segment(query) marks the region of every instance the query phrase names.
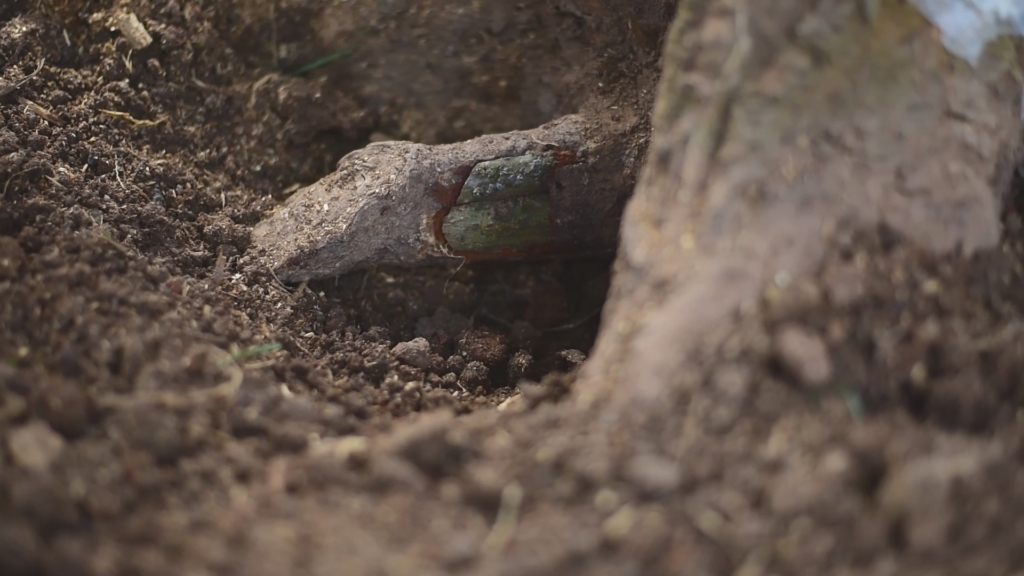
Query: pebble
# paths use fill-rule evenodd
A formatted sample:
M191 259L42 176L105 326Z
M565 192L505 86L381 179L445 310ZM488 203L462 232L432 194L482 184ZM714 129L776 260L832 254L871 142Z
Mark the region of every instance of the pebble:
M11 431L8 435L8 446L13 462L21 468L32 471L43 471L49 468L53 461L59 457L64 448L65 443L62 437L51 429L44 421L34 421Z
M432 356L431 347L428 341L421 336L410 341L399 343L390 351L402 362L420 369L425 370L431 366L432 360Z
M784 367L797 378L800 384L808 388L818 388L828 383L833 374L833 368L827 347L820 337L797 325L787 324L782 327L776 332L774 341L776 354Z
M568 349L557 352L556 356L564 363L564 369L570 370L582 365L586 360L586 355L581 351L574 349Z

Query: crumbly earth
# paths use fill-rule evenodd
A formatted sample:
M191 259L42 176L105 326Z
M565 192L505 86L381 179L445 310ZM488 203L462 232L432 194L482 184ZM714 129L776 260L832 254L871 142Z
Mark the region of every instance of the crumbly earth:
M930 256L884 230L847 237L815 277L768 293L725 348L698 362L674 460L638 449L623 462L594 430L594 416L563 401L595 335L608 281L608 260L472 265L460 269L374 270L298 286L284 286L247 256L252 226L288 192L327 173L340 156L370 140L393 137L440 143L534 124L603 102L610 115L649 108L663 14L638 11L633 20L600 19L602 2L449 3L141 0L115 4L136 12L155 42L137 50L106 22L115 2L12 2L0 7L0 573L13 575L304 574L1009 574L1024 569L1024 249L1017 207L1009 203L1001 248L965 259ZM302 76L293 71L341 47L355 52ZM446 65L424 68L415 53ZM586 55L594 42L602 46L601 59Z

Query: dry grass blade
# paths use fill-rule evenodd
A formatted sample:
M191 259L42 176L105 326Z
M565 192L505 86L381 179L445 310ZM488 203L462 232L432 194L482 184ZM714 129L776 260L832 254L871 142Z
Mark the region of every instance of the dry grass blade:
M103 109L97 110L102 114L115 118L123 119L128 121L135 126L155 126L167 121L167 116L160 117L155 120L143 120L137 119L125 112Z
M0 84L0 97L4 96L10 93L38 74L42 69L46 59L40 58L37 67L34 71L15 83L6 83Z
M26 110L53 124L60 126L66 125L65 121L49 110L42 106L24 97L19 97L19 102L25 106Z

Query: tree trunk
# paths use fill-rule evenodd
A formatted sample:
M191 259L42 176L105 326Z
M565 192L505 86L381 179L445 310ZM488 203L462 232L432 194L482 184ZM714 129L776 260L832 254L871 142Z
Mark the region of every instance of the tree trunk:
M994 248L1000 236L999 208L1013 169L1019 135L1020 69L1016 41L995 41L977 70L947 54L931 25L905 2L882 1L872 18L855 1L757 1L730 3L683 0L664 49L664 68L653 121L654 133L648 160L624 219L613 285L595 353L586 368L577 392L582 405L601 404L604 415L657 431L682 409L681 396L695 376L694 354L713 353L734 330L743 312L755 310L764 290L782 288L817 270L833 251L833 245L856 230L884 226L933 252Z

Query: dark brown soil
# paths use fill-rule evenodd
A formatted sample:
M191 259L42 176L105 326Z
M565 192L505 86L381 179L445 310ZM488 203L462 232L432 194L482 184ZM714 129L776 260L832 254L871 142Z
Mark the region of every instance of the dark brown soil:
M381 137L443 142L536 125L565 113L614 105L644 117L652 99L664 11L640 6L630 20L602 12L602 2L446 3L442 1L136 1L115 4L136 12L155 42L137 51L106 23L115 2L12 2L0 10L0 575L242 574L745 574L1009 574L1024 568L1024 275L1020 220L1010 206L1003 249L968 259L931 257L884 230L850 236L816 278L770 291L727 348L708 354L673 433L680 437L673 458L615 445L614 427L560 403L594 340L608 283L610 260L468 265L459 269L373 270L310 285L284 286L247 256L252 226L289 192L326 174L344 153ZM292 72L340 47L354 52L310 73Z

